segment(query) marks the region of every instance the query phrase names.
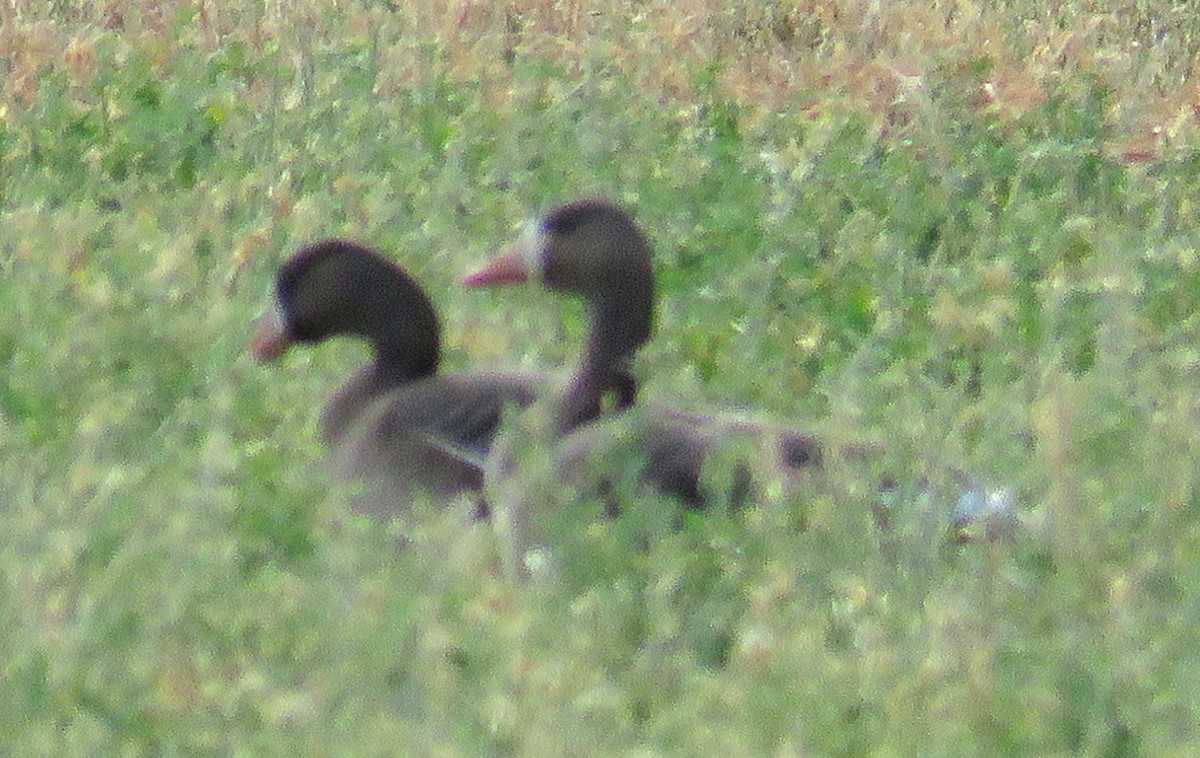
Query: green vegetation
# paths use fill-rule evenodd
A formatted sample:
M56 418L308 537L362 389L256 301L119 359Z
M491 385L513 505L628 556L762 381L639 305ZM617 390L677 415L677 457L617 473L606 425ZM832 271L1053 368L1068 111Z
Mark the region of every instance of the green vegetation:
M1178 3L961 3L882 11L877 3L617 3L602 13L569 4L250 3L236 8L182 0L154 4L0 3L0 303L0 518L0 742L11 755L721 754L1190 754L1200 743L1200 697L1191 680L1200 652L1200 522L1194 444L1199 444L1200 172L1193 79L1200 14ZM562 200L596 193L631 205L655 241L663 301L656 338L638 365L647 393L687 405L744 405L842 437L887 440L889 466L914 481L952 463L1015 492L1024 531L1012 544L952 544L911 507L886 539L871 522L871 477L850 473L789 501L672 524L661 503L632 501L621 520L596 523L586 502L544 515L556 569L547 580L518 586L502 577L492 531L432 515L397 552L392 533L348 519L320 466L316 412L363 352L340 343L261 368L243 350L279 262L301 242L346 235L384 249L424 281L447 320L448 366L564 363L582 334L580 311L535 291L463 292L453 282L532 214Z

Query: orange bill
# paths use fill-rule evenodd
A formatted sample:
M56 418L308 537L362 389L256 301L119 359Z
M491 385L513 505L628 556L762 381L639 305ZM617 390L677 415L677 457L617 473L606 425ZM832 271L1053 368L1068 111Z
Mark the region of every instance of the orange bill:
M292 342L278 310L273 308L258 319L250 345L250 351L259 362L267 362L277 359L288 350Z
M503 254L491 260L480 270L462 279L461 284L466 287L489 287L526 282L529 277L527 258L519 251L514 250Z

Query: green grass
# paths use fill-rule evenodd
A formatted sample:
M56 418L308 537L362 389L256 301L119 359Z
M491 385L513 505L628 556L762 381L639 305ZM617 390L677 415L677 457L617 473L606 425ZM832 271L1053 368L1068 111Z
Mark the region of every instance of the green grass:
M919 89L884 98L870 77L905 57L901 36L855 37L865 4L845 3L850 19L733 4L688 35L688 18L651 3L644 15L574 13L563 3L526 3L506 19L470 4L461 24L384 4L306 5L284 18L269 6L130 5L119 24L93 4L25 3L9 13L0 119L0 491L0 740L13 755L358 754L1188 754L1200 743L1196 688L1200 527L1196 485L1200 163L1192 128L1172 120L1149 162L1126 155L1156 97L1189 92L1195 14L1147 3L1075 24L1014 2L918 43ZM382 248L425 282L447 321L449 369L504 363L551 367L568 361L583 330L580 309L528 290L481 296L453 284L534 212L591 193L633 206L654 241L663 299L656 338L638 363L647 393L687 406L742 406L842 437L886 440L888 465L911 481L957 464L1015 492L1024 529L1015 543L954 546L910 510L889 538L872 526L869 478L852 472L787 501L672 525L661 502L633 502L619 521L597 523L587 502L543 515L557 570L548 580L520 586L503 579L491 530L432 517L399 553L385 530L349 519L319 462L317 410L363 354L357 345L332 345L262 368L243 349L278 265L299 243L346 235ZM1146 12L1167 26L1159 53L1113 54ZM978 54L972 42L1018 27L1037 56L1029 72L1012 68L1029 50ZM787 51L795 65L774 95L743 76L747 49L767 72ZM1038 91L1024 99L981 102L982 85L1030 77ZM1081 35L1056 61L1044 48L1058 27ZM617 35L570 36L584 26ZM807 74L827 65L828 87Z

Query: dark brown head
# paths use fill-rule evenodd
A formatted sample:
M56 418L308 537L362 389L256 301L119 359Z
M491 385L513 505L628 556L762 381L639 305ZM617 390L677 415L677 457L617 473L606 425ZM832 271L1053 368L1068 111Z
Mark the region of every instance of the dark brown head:
M517 243L478 272L462 280L467 287L494 286L533 280L552 290L577 295L588 301L592 314L588 343L572 388L564 400L561 428L570 428L598 414L605 394L613 393L617 407L625 407L633 402L636 386L628 367L635 351L651 337L655 303L654 280L649 242L629 213L609 201L588 198L555 208L529 227Z
M356 336L370 341L376 350L377 360L410 377L436 373L439 349L439 323L432 304L417 282L406 271L361 244L334 238L302 248L280 267L276 280L275 307L261 318L250 348L257 358L265 361L279 357L294 343L317 343L339 335Z
M557 291L576 294L594 302L621 299L631 303L632 293L654 292L650 244L629 213L609 201L598 199L586 199L559 206L528 226L520 239L508 250L483 269L463 280L465 286L494 286L531 280Z
M520 240L481 270L462 281L468 287L494 286L536 280L551 290L583 296L605 320L604 328L620 329L621 351L627 355L648 340L652 329L654 308L654 280L649 243L631 216L618 206L606 200L586 199L559 206L529 226Z

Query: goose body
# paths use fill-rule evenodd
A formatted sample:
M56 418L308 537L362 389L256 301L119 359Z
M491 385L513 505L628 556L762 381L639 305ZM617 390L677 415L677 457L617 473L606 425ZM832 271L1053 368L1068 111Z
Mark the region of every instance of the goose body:
M463 493L477 493L483 488L486 459L506 408L527 408L538 396L539 376L527 374L466 373L421 380L389 392L365 406L337 443L332 446L336 468L344 478L361 482L364 492L355 499L355 509L385 521L408 512L414 499L426 495L432 504L443 504ZM481 518L490 515L484 500L476 497L474 515Z

